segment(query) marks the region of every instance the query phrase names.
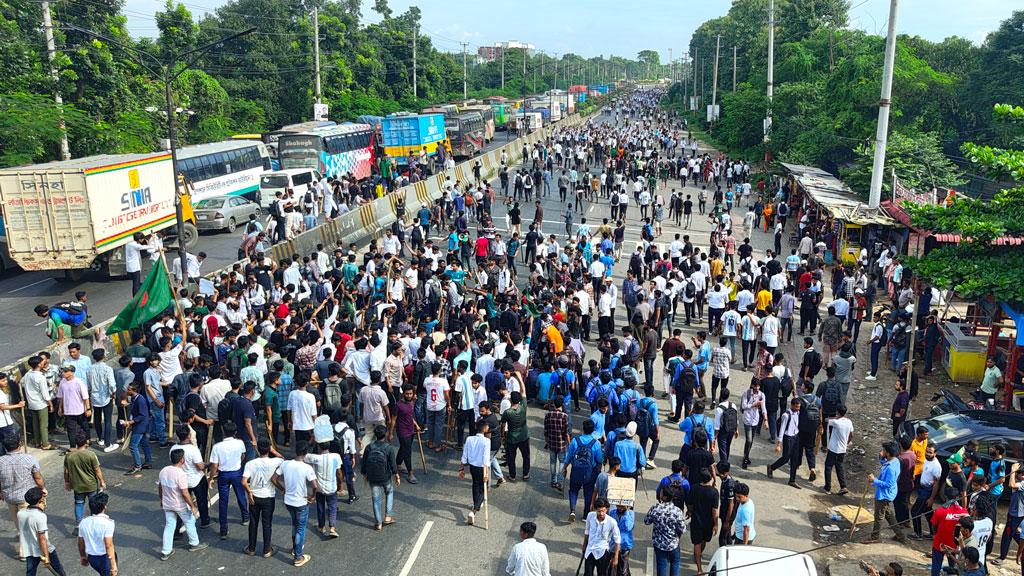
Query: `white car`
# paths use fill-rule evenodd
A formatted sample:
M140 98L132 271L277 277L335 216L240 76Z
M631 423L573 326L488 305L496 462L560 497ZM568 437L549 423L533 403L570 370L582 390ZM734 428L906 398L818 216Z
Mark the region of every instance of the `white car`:
M264 207L269 206L273 201L277 192L283 192L289 188L293 189L296 198L302 198L307 190L314 184L320 181L322 177L318 171L308 168L295 168L264 172L260 178L260 205Z
M742 545L731 545L718 548L707 565L707 576L764 576L768 574L783 574L787 576L818 576L813 559L806 554L780 549L740 544Z

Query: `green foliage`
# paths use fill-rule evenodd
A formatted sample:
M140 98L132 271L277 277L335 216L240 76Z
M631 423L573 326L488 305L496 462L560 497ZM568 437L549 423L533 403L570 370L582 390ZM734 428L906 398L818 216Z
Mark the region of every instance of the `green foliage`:
M968 244L961 244L936 248L920 259L912 259L909 265L916 274L938 286L952 288L958 296L968 301L992 297L999 301L1024 302L1024 253L1018 248L998 249Z
M904 185L919 191L929 190L933 187L957 187L965 182L961 170L944 155L937 134L933 132L905 134L901 131L894 131L889 135L884 169L883 190L891 193L891 171L895 170L897 176ZM856 149L857 159L851 168L841 170L840 174L844 182L866 198L870 186L873 158L875 148L873 140L870 144L860 146Z
M132 39L126 31L123 0L51 3L55 27L57 80L52 80L40 26L40 4L26 0L0 0L0 158L0 166L55 159L61 134L53 95L58 89L65 100L64 112L72 156L154 150L166 135L164 90L157 70L171 58L255 25L256 32L213 48L193 62L172 84L173 106L187 110L178 116L178 136L183 145L223 139L237 133L257 133L310 119L316 96L314 86L312 3L307 0L230 0L197 20L188 8L196 5L167 0L153 18L158 32L155 38ZM385 1L335 0L318 2L322 98L330 107L330 118L343 122L364 114L383 115L402 110L416 111L436 103L461 100L463 85L462 53L440 50L420 24L421 12L415 5L398 14ZM569 84L606 82L614 78L668 75L668 66L659 63L656 51L643 51L644 62L615 56L586 58L569 53L557 59L541 53L527 55L515 50L505 55L503 91L501 60L468 67L468 93L478 98L499 93L511 98ZM360 20L363 3L383 20L365 25ZM414 36L416 44L416 94L412 89ZM70 29L68 24L94 31L113 41ZM145 67L137 60L145 54Z

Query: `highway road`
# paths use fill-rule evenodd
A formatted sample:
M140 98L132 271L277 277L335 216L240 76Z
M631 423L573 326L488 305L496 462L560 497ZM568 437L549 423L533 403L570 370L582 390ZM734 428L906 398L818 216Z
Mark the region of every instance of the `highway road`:
M58 302L73 300L76 291L85 290L89 296L89 312L93 321L97 323L113 317L120 311L131 297L131 285L127 279L96 278L88 276L78 283L65 280L62 273L54 271L25 272L15 269L0 277L0 318L4 318L4 330L0 331L0 366L13 362L46 346L50 342L43 332L45 321L31 312L36 304L51 305ZM204 273L222 268L236 261L237 249L241 241L241 233L218 232L201 232L195 252L204 251L209 256L203 264ZM506 132L498 132L493 140L486 147L486 152L498 148L506 143Z

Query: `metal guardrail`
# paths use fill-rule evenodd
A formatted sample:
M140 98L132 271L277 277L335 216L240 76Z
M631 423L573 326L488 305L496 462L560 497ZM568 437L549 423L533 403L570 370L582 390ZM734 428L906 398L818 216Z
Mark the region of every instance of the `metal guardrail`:
M472 173L472 162L481 161L482 176L490 181L500 169L500 156L503 149L512 163L520 159L522 146L548 140L552 131L552 127L545 127L527 135L508 142L504 146L458 164L452 171L438 173L422 181L406 186L322 224L291 239L272 246L269 255L276 261L294 254L308 254L314 251L317 245L332 246L342 237L346 243L358 243L365 240L379 238L388 227L397 220L396 205L399 199L405 199L405 214L415 214L423 204L428 206L441 197L449 175L456 181L465 182ZM89 355L98 345L106 348L108 361L113 363L130 344L130 331L111 333L99 332L114 322L112 317L97 324L84 336L74 337L59 344L52 344L39 350L51 353L51 364L59 366L69 356L67 346L72 342L80 343L83 355ZM27 361L34 352L0 368L17 382L28 369ZM562 120L555 127L577 126L589 119L575 114ZM206 278L215 279L222 273L230 271L237 262L206 274ZM95 340L96 333L105 334L102 340Z

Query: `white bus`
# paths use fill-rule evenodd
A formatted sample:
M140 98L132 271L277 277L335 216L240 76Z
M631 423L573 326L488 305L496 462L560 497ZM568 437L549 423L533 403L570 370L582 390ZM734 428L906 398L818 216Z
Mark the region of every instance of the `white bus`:
M266 144L257 140L230 140L226 141L188 146L177 150L177 168L191 188L193 204L210 197L224 195L243 195L254 201L259 202L260 177L263 172L272 168Z

